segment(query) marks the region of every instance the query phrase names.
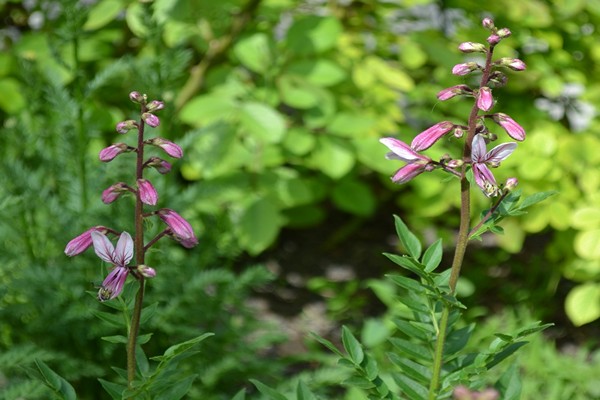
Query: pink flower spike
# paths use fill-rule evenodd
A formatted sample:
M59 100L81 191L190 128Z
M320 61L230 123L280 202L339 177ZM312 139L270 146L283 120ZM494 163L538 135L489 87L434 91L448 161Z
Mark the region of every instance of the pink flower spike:
M145 179L138 179L137 182L138 189L141 201L145 204L150 205L156 205L158 200L158 196L157 192L151 183L151 182Z
M103 162L108 162L113 160L117 156L122 153L129 151L129 146L124 143L116 143L101 150L99 154L99 159Z
M417 135L413 140L411 144L411 148L416 151L421 151L425 150L429 148L443 136L453 130L454 126L452 122L447 121L443 121L434 125L426 130Z
M189 248L193 247L199 243L190 224L175 211L168 209L162 209L158 211L159 217L167 224L171 231L171 233L175 240L179 241L184 247Z
M142 114L142 118L146 124L154 128L160 125L160 121L158 117L157 118L154 114L147 112L146 112Z
M405 162L410 163L420 160L429 162L430 160L429 158L418 153L409 146L403 142L397 139L393 138L382 138L378 140L392 151L390 153L386 154L386 158L391 160L393 159L400 160Z
M524 141L526 134L524 129L508 115L503 113L497 113L492 115L493 120L503 128L512 139L519 141Z
M110 186L110 187L104 190L101 197L103 203L108 204L112 203L117 199L124 193L130 189L128 185L123 182L119 182Z
M490 88L485 86L480 88L476 96L477 102L477 106L480 110L485 111L489 111L493 107L494 103L492 93Z
M162 148L168 155L174 158L179 158L183 157L183 152L180 146L168 140L161 138L154 138L146 141L146 143Z
M133 249L134 245L131 236L126 232L122 232L115 249L110 241L104 234L97 232L92 232L91 235L95 251L99 258L108 263L113 264L115 268L111 271L104 281L98 293L98 300L103 301L112 299L118 296L122 290L125 281L129 272L127 266L133 257Z
M458 95L471 94L472 90L468 86L463 84L464 85L458 85L447 88L442 90L437 94L437 98L441 101L444 101L452 98Z
M96 226L87 230L81 234L70 241L67 245L64 251L66 255L71 257L80 254L92 245L91 232L98 232L104 234L108 232L107 228L103 226Z

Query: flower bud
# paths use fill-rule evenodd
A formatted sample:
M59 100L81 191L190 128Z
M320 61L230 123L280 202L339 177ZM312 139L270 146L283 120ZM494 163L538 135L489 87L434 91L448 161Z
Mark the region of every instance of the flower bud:
M477 106L480 110L485 111L489 111L493 107L494 103L492 93L490 88L485 86L480 88L476 96L477 102Z
M80 254L92 245L91 232L98 232L104 234L108 232L107 228L103 226L96 226L87 230L70 241L67 245L64 251L67 256L71 257Z
M152 112L162 110L164 107L165 106L163 102L162 101L154 100L152 101L146 105L146 109L148 112Z
M136 91L132 91L131 93L130 91L129 97L132 102L140 104L145 104L147 100L146 97L146 95L143 95Z
M164 174L169 173L172 167L171 164L164 160L158 157L153 156L148 159L144 165L144 167L150 167L155 168L160 174Z
M497 44L501 41L501 37L496 34L492 34L487 38L487 42L492 46Z
M466 129L468 129L467 127L463 126L456 126L453 133L454 137L459 138L463 137L464 134Z
M130 190L129 186L123 182L119 182L110 186L110 187L103 191L101 199L105 204L109 204L113 202L117 199L124 193Z
M126 152L131 151L130 147L124 143L117 143L112 145L101 150L99 154L99 159L103 162L108 162L112 160L117 156L122 153Z
M480 43L470 42L462 42L458 47L459 50L464 53L469 53L478 52L483 53L487 51L486 46Z
M138 265L136 268L137 272L145 278L154 278L156 275L156 271L152 268L148 266L141 264L143 265Z
M156 205L158 200L158 196L157 192L153 186L148 180L144 179L138 179L137 182L138 190L141 201L145 204L150 205Z
M505 66L515 71L522 71L526 69L526 65L522 60L513 58L505 57L504 57L495 62L498 65Z
M171 235L176 240L180 242L184 247L189 248L196 246L199 243L190 224L175 211L168 209L162 209L158 211L159 217L167 224L171 231Z
M154 114L147 112L146 112L142 114L142 118L146 124L152 127L156 127L160 125L160 121L158 117L157 118Z
M460 76L465 75L481 67L475 62L466 62L468 63L463 63L455 65L452 70L452 74Z
M119 122L116 126L116 131L121 134L124 134L133 129L137 129L138 125L136 121L132 120L127 120L125 121Z
M482 20L482 24L484 28L489 29L494 29L495 27L493 20L490 18L487 17Z
M512 191L518 184L518 179L514 177L512 177L507 179L505 184L504 189L507 191Z
M493 71L490 75L490 77L488 83L489 84L491 83L493 87L498 88L505 86L508 80L508 79L505 74L500 71Z
M426 130L417 135L413 140L411 144L411 148L416 151L420 151L425 150L432 146L436 142L443 136L448 133L454 128L454 124L449 121L444 121L434 125Z
M461 167L464 163L465 162L461 159L452 159L447 162L446 165L451 168L456 168Z
M472 89L469 88L469 86L462 84L464 85L458 85L447 88L442 90L437 94L437 98L442 101L450 99L458 95L468 94L472 94Z
M523 141L526 135L525 130L515 121L511 117L506 114L502 113L497 113L492 115L492 119L505 130L510 137L518 141Z
M183 152L180 146L168 140L161 138L157 137L146 141L143 143L156 146L161 148L170 156L174 158L179 158L183 157Z
M512 35L511 31L507 28L501 28L496 31L496 33L499 37L503 39L508 37Z

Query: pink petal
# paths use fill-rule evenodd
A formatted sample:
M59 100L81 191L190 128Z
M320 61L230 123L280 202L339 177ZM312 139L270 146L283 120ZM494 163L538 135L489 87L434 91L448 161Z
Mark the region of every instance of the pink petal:
M423 160L428 159L415 151L409 146L403 142L399 140L394 138L389 137L387 138L381 138L379 141L391 150L393 154L398 157L392 157L407 162L413 162L417 160Z
M114 260L114 248L112 244L109 240L104 234L95 231L91 233L91 237L93 242L95 252L98 256L98 257L104 261L112 264L116 264Z
M114 252L114 264L118 266L124 266L128 265L131 260L133 256L133 250L134 246L133 241L129 233L125 232L122 232L118 241L116 248Z

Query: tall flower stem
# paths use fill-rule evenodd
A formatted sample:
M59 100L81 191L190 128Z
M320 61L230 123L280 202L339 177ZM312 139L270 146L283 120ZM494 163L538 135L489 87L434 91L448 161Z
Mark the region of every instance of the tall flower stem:
M136 275L139 285L132 314L127 347L127 369L128 385L131 389L135 377L136 369L136 346L140 323L144 294L144 277L140 275ZM136 264L142 266L145 262L145 251L143 235L143 205L139 189L136 193L135 212L135 237L134 241ZM136 181L143 178L144 146L144 120L140 119L138 130L137 150L136 171ZM141 112L142 114L147 110L143 104Z
M460 274L469 238L471 219L470 184L466 176L467 166L471 159L472 143L476 133L477 121L479 110L476 101L471 110L468 121L468 132L463 151L463 159L464 163L461 170L460 185L461 194L460 219L459 229L449 280L450 295L455 295L456 287ZM452 306L446 302L444 304L439 324L439 329L434 353L433 374L429 389L429 400L436 400L439 386L443 359L444 347L447 333L450 310ZM480 83L480 87L486 86L490 76L492 63L492 59L494 46L492 44L486 54L486 61Z

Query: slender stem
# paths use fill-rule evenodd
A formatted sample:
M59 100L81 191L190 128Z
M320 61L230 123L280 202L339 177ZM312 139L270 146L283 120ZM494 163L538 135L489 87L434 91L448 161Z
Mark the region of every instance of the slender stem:
M466 176L467 170L467 166L471 161L472 142L476 132L479 109L478 109L476 101L471 110L468 121L468 133L463 150L463 165L461 171L461 193L460 222L455 251L449 279L450 294L454 295L461 270L469 238L471 221L470 216L471 211L470 200L470 184ZM433 374L429 389L429 400L435 400L437 397L437 393L440 381L443 359L444 346L447 334L449 317L451 305L445 302L440 319L439 330L434 353L433 370ZM493 47L491 45L486 55L486 61L480 83L480 87L486 86L490 76L492 63Z
M137 337L139 333L140 323L144 294L144 277L140 275L136 275L139 283L138 291L136 295L129 333L127 348L127 367L128 385L131 389L135 377L136 369L136 347ZM136 260L136 265L142 265L145 261L145 250L143 236L143 205L139 191L136 191L135 215L135 237L134 241ZM143 178L144 138L144 121L140 119L138 131L136 172L136 181ZM142 106L142 113L146 111L144 106Z

